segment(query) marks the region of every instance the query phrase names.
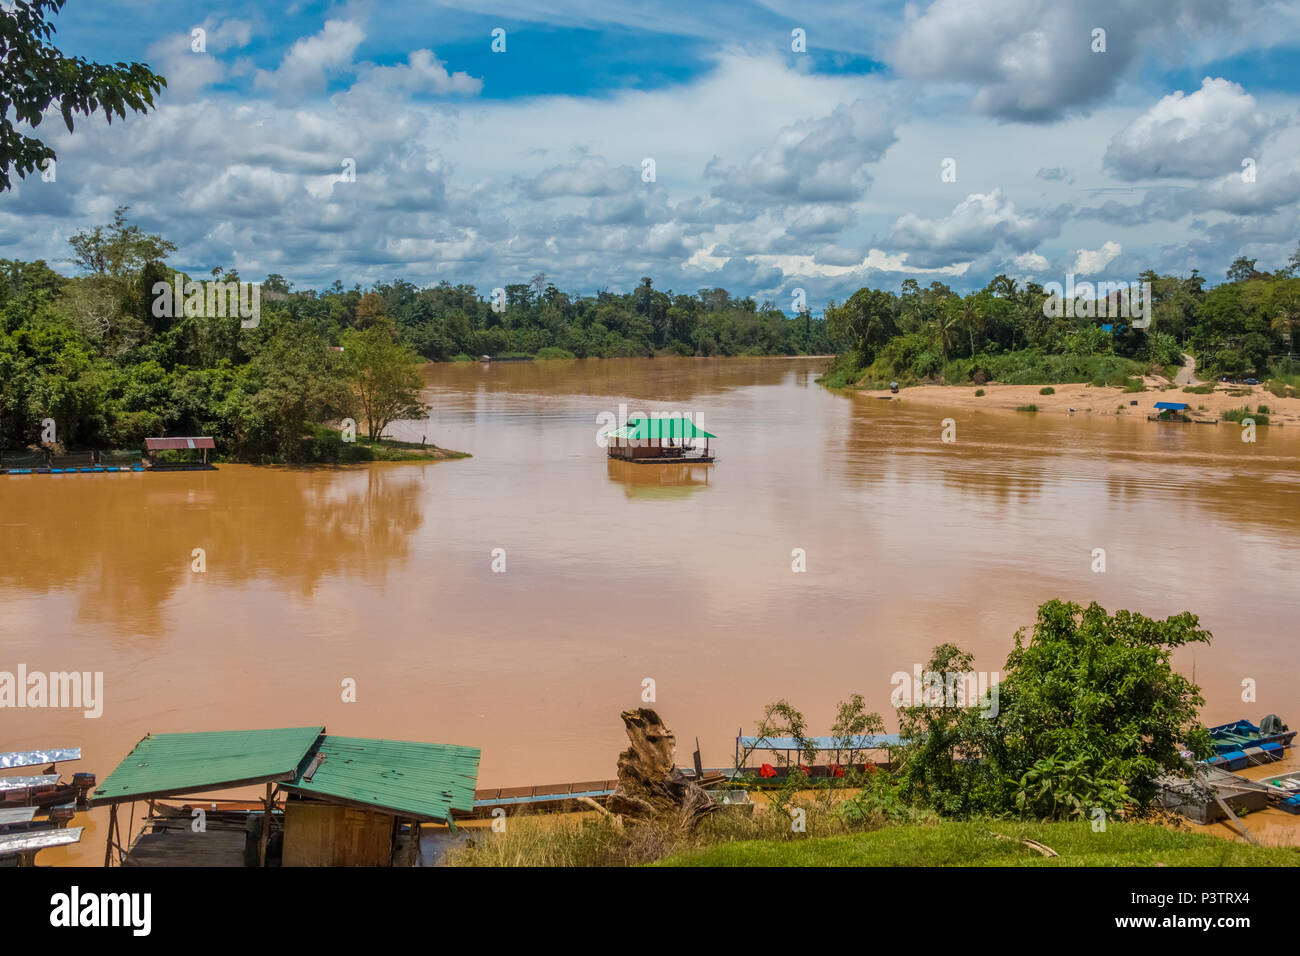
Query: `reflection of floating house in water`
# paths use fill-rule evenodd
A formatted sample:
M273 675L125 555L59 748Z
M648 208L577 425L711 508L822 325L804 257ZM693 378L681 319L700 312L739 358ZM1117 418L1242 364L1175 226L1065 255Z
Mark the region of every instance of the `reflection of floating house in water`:
M678 417L630 418L627 425L607 434L607 449L608 457L640 464L651 464L669 462L711 463L715 460L709 453L708 440L718 437L697 427L690 418ZM696 443L700 438L704 439L704 448L699 450Z
M212 437L202 437L162 437L145 439L146 453L149 459L150 470L206 470L212 468L207 462L207 452L216 448ZM158 453L165 452L199 452L199 455L169 455L165 459Z
M658 468L631 468L628 463L612 457L607 461L608 478L622 485L627 498L662 500L683 498L709 487L710 469L707 462L701 463L696 459L670 461L663 461Z
M453 812L472 813L480 752L474 747L330 736L320 726L252 731L147 735L94 794L94 806L111 806L105 863L126 866L410 866L417 860L422 825L453 827ZM177 807L158 802L185 794L209 793L265 784L265 796L260 799L196 799ZM132 838L130 820L124 835L118 816L119 803L147 802L149 810L141 831ZM193 828L196 819L205 821L200 831Z

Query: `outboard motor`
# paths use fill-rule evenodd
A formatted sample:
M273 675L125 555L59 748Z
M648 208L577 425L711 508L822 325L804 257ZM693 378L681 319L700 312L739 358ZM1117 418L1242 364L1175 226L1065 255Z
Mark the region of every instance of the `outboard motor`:
M89 809L89 795L96 785L96 777L94 773L86 772L78 772L73 775L73 783L75 794L75 802L77 809L83 811Z
M1265 736L1286 732L1289 729L1276 714L1270 714L1262 719L1260 725L1261 734Z

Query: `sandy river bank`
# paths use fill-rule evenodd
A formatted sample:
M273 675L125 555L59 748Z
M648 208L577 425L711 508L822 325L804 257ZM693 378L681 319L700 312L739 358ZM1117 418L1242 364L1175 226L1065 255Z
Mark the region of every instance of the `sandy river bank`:
M1054 394L1042 395L1039 385L1008 385L988 384L981 386L924 385L905 388L894 396L887 390L865 390L854 393L869 398L889 398L893 401L959 409L989 408L1014 410L1021 406L1034 405L1043 413L1145 417L1153 413L1154 402L1186 402L1191 418L1221 420L1223 412L1249 405L1252 411L1265 404L1271 425L1300 425L1300 398L1278 398L1259 386L1216 385L1213 394L1186 393L1179 387L1171 387L1164 378L1148 377L1145 392L1129 393L1118 387L1097 387L1087 383L1054 385Z

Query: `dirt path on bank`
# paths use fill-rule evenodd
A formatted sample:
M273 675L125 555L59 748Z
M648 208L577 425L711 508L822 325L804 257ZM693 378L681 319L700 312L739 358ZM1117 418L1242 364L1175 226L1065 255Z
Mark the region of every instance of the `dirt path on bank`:
M1196 362L1194 357L1185 353L1183 355L1184 363L1182 367L1176 374L1173 383L1180 386L1195 385L1201 384L1200 380L1195 377Z

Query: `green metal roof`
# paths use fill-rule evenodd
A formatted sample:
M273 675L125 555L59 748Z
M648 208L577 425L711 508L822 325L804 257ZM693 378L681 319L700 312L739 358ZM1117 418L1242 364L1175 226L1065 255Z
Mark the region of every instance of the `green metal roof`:
M147 734L94 793L94 803L99 804L228 788L272 781L292 780L300 763L325 730L323 726L225 732Z
M296 779L282 788L328 801L373 808L416 819L449 821L453 810L471 812L481 750L462 746L326 735L317 750L302 759Z
M700 437L709 438L717 438L717 436L699 428L688 418L678 417L674 418L631 418L626 426L609 433L609 437L637 440L656 439L675 439Z

